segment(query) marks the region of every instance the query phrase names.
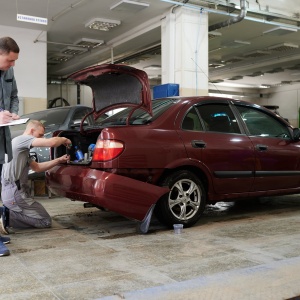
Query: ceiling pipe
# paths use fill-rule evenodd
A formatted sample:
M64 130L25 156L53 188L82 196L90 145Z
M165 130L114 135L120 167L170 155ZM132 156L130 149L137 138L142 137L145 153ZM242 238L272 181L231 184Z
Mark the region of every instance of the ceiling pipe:
M213 13L223 15L235 15L230 13L215 9L212 9L195 5L189 4L183 4L183 3L171 0L161 0L161 1L182 6L192 10L195 10L200 11L198 10L204 11L208 13ZM284 26L284 27L293 29L300 30L300 26L296 25L292 25L288 23L281 22L269 21L265 19L261 19L253 17L245 16L245 20L261 23L269 25L280 26ZM282 15L277 15L271 14L267 12L262 13L260 12L250 10L252 11L250 12L261 14L265 16L272 16L272 17L286 20L291 21L297 22L300 20L295 20L294 18L290 18Z
M52 21L56 21L56 19L57 19L74 8L79 5L83 2L87 1L85 0L81 0L76 3L70 5L57 14L51 18Z
M239 22L243 20L245 17L247 12L246 5L246 0L240 0L240 9L241 7L240 14L237 16L235 16L225 21L209 26L208 32L213 31L221 28L226 27Z
M83 48L87 49L90 48L90 47L82 45L71 44L65 43L56 42L46 41L37 39L33 41L35 42L33 43L38 43L36 42L42 43L53 44L57 45L70 46L74 47Z

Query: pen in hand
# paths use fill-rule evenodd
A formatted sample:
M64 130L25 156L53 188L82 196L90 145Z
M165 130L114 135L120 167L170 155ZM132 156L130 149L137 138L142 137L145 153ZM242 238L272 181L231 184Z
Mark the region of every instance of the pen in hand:
M12 119L12 115L9 111L5 110L2 108L0 108L0 124L4 124L9 123Z

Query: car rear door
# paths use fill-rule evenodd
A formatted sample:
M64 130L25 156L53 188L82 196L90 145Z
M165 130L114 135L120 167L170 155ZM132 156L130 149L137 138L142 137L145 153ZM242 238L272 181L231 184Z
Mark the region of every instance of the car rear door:
M199 160L210 174L215 192L220 194L233 193L244 193L250 191L253 184L254 176L254 151L253 146L248 136L242 133L237 121L231 109L228 101L214 102L207 103L199 104L189 111L183 120L182 125L182 138L190 158ZM193 117L193 109L200 117L199 124L195 124L195 117ZM192 123L190 119L194 119L194 127L187 128Z

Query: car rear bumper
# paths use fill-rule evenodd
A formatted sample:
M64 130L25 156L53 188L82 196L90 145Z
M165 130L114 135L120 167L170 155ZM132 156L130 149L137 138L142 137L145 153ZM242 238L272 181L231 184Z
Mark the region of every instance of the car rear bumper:
M69 166L57 166L46 172L46 184L52 193L75 200L92 203L118 213L126 217L142 221L153 204L154 204L165 194L169 192L169 188L161 187L126 177L86 167L79 170L78 166Z

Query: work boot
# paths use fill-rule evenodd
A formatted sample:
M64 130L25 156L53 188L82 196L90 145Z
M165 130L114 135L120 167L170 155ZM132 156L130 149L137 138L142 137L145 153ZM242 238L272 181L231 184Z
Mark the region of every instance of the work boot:
M1 206L3 207L0 207L0 233L5 234L5 235L9 234L7 227L8 227L8 221L9 211L5 206Z
M1 243L6 244L10 243L10 237L6 237L0 236L0 243L3 242Z
M1 242L0 243L0 256L6 256L10 255L10 252L6 246Z

